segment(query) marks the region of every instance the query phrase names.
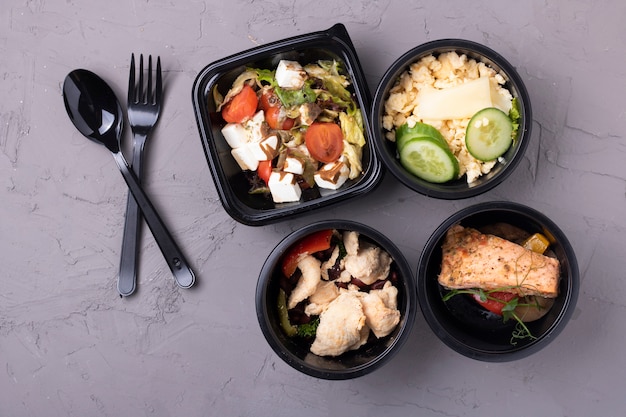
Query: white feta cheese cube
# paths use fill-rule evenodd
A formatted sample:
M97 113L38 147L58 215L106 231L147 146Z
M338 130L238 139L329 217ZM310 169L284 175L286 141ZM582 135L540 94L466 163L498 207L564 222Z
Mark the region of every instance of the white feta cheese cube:
M299 89L303 87L307 76L307 74L299 63L295 61L281 60L278 65L275 74L275 78L279 87L287 89Z
M233 157L239 165L242 170L249 170L254 171L257 169L259 161L254 155L251 150L249 146L239 146L241 147L231 149L231 153Z
M314 180L318 187L322 188L335 190L341 187L345 183L348 178L350 171L349 167L343 161L337 161L328 163L321 167L314 175Z
M244 126L247 131L249 142L258 142L263 139L262 128L262 123L264 122L265 118L263 110L259 110L252 118L245 122Z
M302 159L294 156L289 156L285 158L283 169L286 172L302 175L304 171L305 163Z
M299 201L301 194L300 186L297 184L295 176L291 173L281 172L272 172L269 179L268 185L274 202L278 203Z
M278 146L278 138L275 134L266 138L259 142L251 143L248 145L255 158L260 161L270 160L274 158L277 154Z
M247 131L243 124L237 123L229 123L221 129L222 133L228 144L232 148L237 148L242 146L248 143L249 139Z
M221 130L224 137L231 148L238 148L252 142L258 142L263 139L262 126L264 119L264 112L261 110L250 119L242 123L229 123L225 126Z

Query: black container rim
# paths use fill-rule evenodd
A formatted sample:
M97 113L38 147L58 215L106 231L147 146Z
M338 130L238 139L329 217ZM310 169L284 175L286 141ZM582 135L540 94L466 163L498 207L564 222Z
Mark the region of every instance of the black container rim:
M192 99L195 116L203 148L218 195L224 208L229 215L240 223L250 226L260 226L265 225L310 212L320 207L337 204L362 195L376 188L382 180L383 168L376 151L369 121L369 111L371 107L371 94L357 54L351 39L344 25L338 22L328 29L290 37L265 44L228 56L213 62L203 68L194 81L192 89ZM345 192L339 192L325 198L290 204L276 209L256 210L238 202L231 190L224 186L229 181L211 155L217 152L214 143L207 138L212 137L203 122L203 104L204 96L203 81L214 71L227 65L244 64L260 56L280 49L291 50L313 42L331 42L337 44L350 60L344 64L349 65L349 71L354 79L353 86L361 102L365 133L370 148L368 164L361 180Z
M417 282L418 299L423 316L431 329L442 342L453 350L469 358L487 362L505 362L522 359L535 353L543 348L552 341L561 333L572 316L575 309L578 297L580 284L579 270L574 249L564 233L556 223L539 211L524 204L506 201L493 201L479 203L465 208L453 214L437 227L426 242L419 261L416 278ZM565 294L565 309L561 311L549 330L540 338L522 347L509 350L505 352L495 352L470 348L461 340L454 337L441 328L438 317L433 314L429 298L427 296L426 279L425 275L428 262L432 254L438 247L438 243L446 231L455 224L472 215L496 211L506 211L524 216L539 222L544 225L562 246L570 268L570 283Z
M402 252L388 237L372 227L356 221L336 219L334 220L322 220L311 223L289 234L280 241L270 253L261 269L257 283L255 299L257 319L264 337L274 352L291 367L303 373L316 378L331 380L343 380L356 378L368 374L384 365L395 356L409 337L417 315L417 294L414 274ZM378 358L373 361L348 370L333 370L325 369L312 365L293 355L287 354L277 339L276 331L267 323L271 320L268 315L267 294L269 280L262 278L270 276L278 261L297 240L313 232L329 228L341 230L353 230L363 234L377 243L389 253L397 264L403 279L407 305L406 312L400 323L399 334Z
M425 196L448 200L469 198L487 192L503 182L512 173L523 158L531 136L532 126L532 110L529 94L521 77L513 65L498 52L482 44L469 40L454 38L444 38L426 42L409 50L396 59L392 65L387 69L376 88L371 108L370 121L375 138L374 145L384 167L405 186ZM447 190L445 185L432 184L417 178L409 179L401 168L392 159L387 153L385 146L386 139L380 136L380 117L379 110L383 107L385 99L384 94L387 85L394 80L416 60L415 56L437 51L442 49L459 50L467 49L486 57L500 68L517 88L520 99L524 104L520 118L519 135L521 139L513 157L507 163L507 167L488 181L481 184L464 189Z

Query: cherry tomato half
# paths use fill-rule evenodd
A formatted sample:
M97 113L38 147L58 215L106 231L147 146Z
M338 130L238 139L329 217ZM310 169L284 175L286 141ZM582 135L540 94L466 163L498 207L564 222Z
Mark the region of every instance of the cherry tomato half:
M232 98L229 102L224 105L221 110L222 118L229 123L240 123L251 117L255 114L257 108L258 100L256 93L253 88L246 84L239 93Z
M473 297L480 305L491 312L498 315L502 315L502 310L505 305L510 301L519 296L515 293L503 292L490 292L489 295L490 298L485 301L481 301L479 295L475 294Z
M272 129L281 130L288 130L292 128L294 124L294 119L289 118L281 111L281 107L269 107L265 112L265 119L268 124Z
M260 178L264 181L266 185L269 183L269 179L272 172L272 162L271 160L267 160L265 161L259 161L259 163L257 169L257 173Z
M273 90L269 89L270 90L265 90L259 99L259 103L258 106L259 110L267 111L271 107L280 107L281 103L278 97Z
M267 90L260 96L258 108L264 111L266 121L270 127L270 128L278 130L288 130L292 128L296 120L287 117L284 111L280 100L273 90Z
M336 161L341 155L343 151L343 134L339 125L328 122L315 122L309 126L305 134L305 143L308 150L313 158L321 162L327 163Z

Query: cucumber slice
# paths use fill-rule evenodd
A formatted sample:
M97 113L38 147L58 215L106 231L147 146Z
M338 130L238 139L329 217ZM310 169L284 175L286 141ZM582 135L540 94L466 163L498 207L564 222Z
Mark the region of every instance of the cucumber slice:
M408 141L414 138L426 137L430 137L447 146L447 142L440 132L436 128L431 125L419 122L417 122L413 127L409 127L407 122L396 129L396 145L399 152Z
M431 137L422 137L418 138L414 138L405 143L402 149L399 153L402 166L414 175L429 182L438 183L443 183L456 178L459 172L459 166L458 161L449 149L448 145L443 144Z
M483 161L491 161L503 155L509 148L513 140L512 134L513 128L512 122L506 113L496 108L491 107L483 109L478 112L471 118L466 130L466 145L469 153L477 159Z

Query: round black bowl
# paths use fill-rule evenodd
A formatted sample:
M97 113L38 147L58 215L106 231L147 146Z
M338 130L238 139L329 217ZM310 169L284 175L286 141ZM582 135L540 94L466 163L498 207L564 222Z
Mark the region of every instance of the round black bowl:
M575 308L579 289L579 271L574 251L566 237L556 224L540 212L520 204L508 202L489 202L475 205L464 209L451 216L438 227L427 242L421 256L417 274L417 285L420 307L427 322L436 335L449 347L461 354L474 359L491 362L501 362L521 359L543 348L561 332L569 320ZM527 325L531 333L537 339L519 339L516 344L511 344L511 337L516 323L512 319L505 323L501 317L488 313L467 296L456 296L445 302L441 299L447 291L440 286L437 279L441 269L442 251L441 247L447 230L457 223L465 227L479 228L497 222L505 222L531 233L542 232L551 242L550 248L560 262L560 275L559 293L552 307L544 317Z
M289 235L274 248L261 269L256 290L256 308L258 321L263 334L271 347L280 358L293 368L308 375L322 379L335 380L351 379L370 373L390 360L403 344L410 333L417 312L417 299L414 279L411 269L399 249L385 236L368 226L353 221L333 220L313 223ZM390 335L367 344L357 350L347 352L337 357L324 357L315 355L308 350L311 345L297 338L288 338L280 327L277 308L277 299L279 291L280 265L283 256L288 249L302 238L314 232L327 229L348 230L359 232L360 236L371 241L389 253L393 259L398 276L397 286L398 290L398 308L401 314L400 322Z
M372 108L371 120L374 145L383 165L402 183L409 188L426 196L443 199L461 199L475 196L484 193L504 181L513 171L523 157L531 136L532 116L530 99L524 84L514 67L502 56L488 47L471 41L458 39L443 39L429 42L416 47L397 59L384 75L375 92ZM471 184L467 183L465 176L453 181L441 184L430 183L411 174L403 168L397 156L396 144L386 139L382 123L385 103L389 96L389 92L402 73L409 69L410 65L431 54L435 56L452 50L488 65L504 76L506 82L505 86L520 103L521 109L521 116L517 139L503 156L504 162L498 162L488 174L483 175Z

